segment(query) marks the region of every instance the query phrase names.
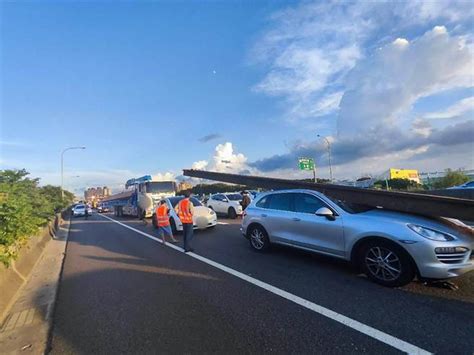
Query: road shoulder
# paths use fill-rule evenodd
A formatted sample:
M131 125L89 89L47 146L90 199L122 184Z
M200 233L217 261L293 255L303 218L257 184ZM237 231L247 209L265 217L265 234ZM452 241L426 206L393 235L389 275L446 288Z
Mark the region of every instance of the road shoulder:
M0 346L3 354L17 354L22 353L43 354L47 351L48 337L51 330L53 314L67 242L70 224L69 220L65 220L52 240L47 244L41 257L10 310L0 330Z

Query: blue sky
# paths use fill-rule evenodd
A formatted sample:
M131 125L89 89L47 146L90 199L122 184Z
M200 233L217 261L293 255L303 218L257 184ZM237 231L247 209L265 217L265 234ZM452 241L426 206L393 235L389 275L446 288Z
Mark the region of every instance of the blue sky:
M297 177L296 160L301 154L315 156L321 176L327 175L325 151L322 141L315 138L316 132L329 137L333 145L337 178L347 178L400 165L427 170L450 168L472 168L472 140L448 141L459 132L472 132L472 121L472 66L472 10L463 2L445 3L352 3L248 1L216 2L105 2L10 2L1 4L2 44L0 162L2 168L26 168L45 183L59 183L59 152L67 146L86 145L87 150L66 152L67 187L79 190L85 186L106 184L117 188L121 181L139 174L179 174L182 168L194 166L214 170ZM369 151L361 146L364 141L369 144L382 144ZM207 143L202 137L214 135ZM396 139L405 144L393 144Z

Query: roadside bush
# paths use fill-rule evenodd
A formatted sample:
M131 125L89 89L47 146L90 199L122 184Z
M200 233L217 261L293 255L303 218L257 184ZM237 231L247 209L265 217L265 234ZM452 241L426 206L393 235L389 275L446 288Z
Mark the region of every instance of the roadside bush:
M34 236L38 231L40 227L44 226L53 218L55 213L72 202L73 195L70 193L65 194L65 201L61 202L60 188L52 186L38 187L39 179L32 179L27 177L28 173L26 170L0 170L0 261L7 265L16 257L18 251L30 236Z
M454 171L450 169L446 169L446 174L444 177L440 178L433 182L433 187L436 189L440 189L447 188L459 185L461 185L469 181L471 179L462 171Z
M379 189L387 189L387 185L388 183L388 188L393 190L408 191L420 190L425 189L424 185L418 183L412 180L396 178L397 179L379 180L374 183L374 188Z

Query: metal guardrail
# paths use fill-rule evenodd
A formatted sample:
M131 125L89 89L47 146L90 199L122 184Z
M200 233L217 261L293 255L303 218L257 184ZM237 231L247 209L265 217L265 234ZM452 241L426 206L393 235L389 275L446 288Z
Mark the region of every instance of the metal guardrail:
M447 217L470 221L474 220L474 200L424 194L405 192L399 192L357 188L353 187L331 184L325 184L305 182L283 179L222 173L190 169L184 169L182 173L186 176L249 186L271 189L308 189L318 191L326 195L348 202L362 204L370 206L378 206L388 209L407 213L411 213L432 216L438 216Z

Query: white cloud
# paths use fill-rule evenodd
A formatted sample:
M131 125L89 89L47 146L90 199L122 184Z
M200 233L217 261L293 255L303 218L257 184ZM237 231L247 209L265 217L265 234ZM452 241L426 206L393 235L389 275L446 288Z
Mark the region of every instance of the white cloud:
M425 22L431 20L442 20L450 22L456 22L465 20L473 17L474 13L474 8L470 1L436 1L416 0L406 1L404 8L403 6L400 10L403 16L405 14L407 21L418 22Z
M338 134L351 137L355 133L362 135L370 131L376 131L383 127L394 125L398 126L402 124L401 117L410 110L412 106L419 98L454 88L471 86L472 76L473 53L466 47L460 46L460 39L449 35L444 27L438 26L409 43L400 39L376 51L373 56L360 61L348 75L346 83L346 90L341 100L338 121Z
M410 51L411 44L406 38L396 37L395 33L406 33L408 29L421 27L434 22L432 36L447 36L447 29L438 23L452 24L458 32L463 28L469 33L471 27L470 23L474 16L474 7L467 1L428 1L414 0L407 2L351 2L308 2L276 12L271 16L267 29L256 43L251 53L251 61L269 66L268 72L254 88L258 92L283 98L287 109L285 113L286 118L292 120L321 117L337 110L339 105L326 105L327 96L345 89L347 75L362 58L373 56L372 52L376 45L392 42L394 48ZM472 46L472 35L460 35L457 40L457 45Z
M291 119L320 116L331 112L337 109L337 105L327 105L328 93L321 91L338 82L338 78L352 68L361 56L360 39L365 37L366 31L372 27L371 23L361 17L357 19L358 7L350 3L345 12L333 4L319 3L321 4L306 4L293 8L289 8L274 14L271 18L273 26L265 33L253 48L251 55L253 62L270 64L269 73L253 88L258 92L273 96L282 96L287 100L288 106L287 116ZM343 20L346 16L353 17L354 23ZM334 96L337 90L332 90Z
M152 176L152 179L156 181L164 181L175 180L176 177L174 173L170 172L161 173L159 172Z
M469 97L459 101L445 109L440 111L432 112L422 115L426 119L448 119L457 117L474 110L474 97Z
M232 173L240 173L245 170L248 170L247 162L247 158L244 154L235 152L233 144L230 142L225 142L225 143L217 145L214 151L214 154L210 162L205 160L201 160L193 163L192 168L195 169L207 169L211 171L223 172Z
M192 165L192 169L203 170L205 170L208 165L209 165L208 161L204 160L199 160L201 161L194 162Z
M246 164L247 158L241 153L234 153L234 148L232 142L225 142L227 143L217 145L215 149L215 153L213 159L214 160L213 167L215 171L222 172L239 172L246 169Z

